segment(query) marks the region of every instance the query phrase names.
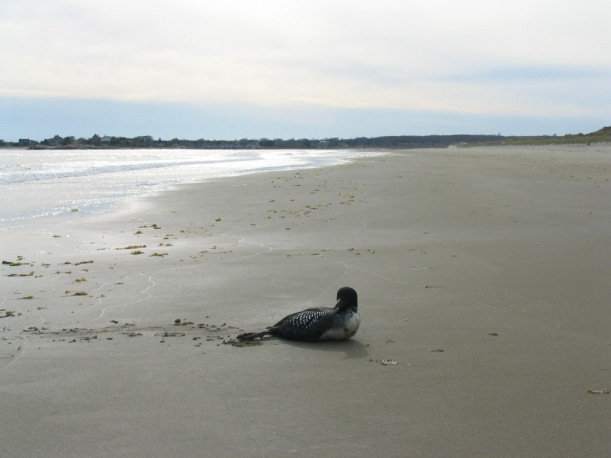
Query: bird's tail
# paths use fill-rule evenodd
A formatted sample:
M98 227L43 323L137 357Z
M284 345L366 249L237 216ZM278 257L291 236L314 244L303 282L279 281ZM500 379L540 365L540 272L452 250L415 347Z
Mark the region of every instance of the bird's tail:
M254 340L258 338L262 338L266 335L271 333L268 330L256 333L244 333L237 336L237 340L242 341L250 341Z

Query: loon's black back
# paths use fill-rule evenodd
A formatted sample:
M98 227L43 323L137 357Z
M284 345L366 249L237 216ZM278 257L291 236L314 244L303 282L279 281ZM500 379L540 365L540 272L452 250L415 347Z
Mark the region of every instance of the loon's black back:
M337 291L337 303L334 308L326 307L320 307L310 308L287 316L265 331L258 333L247 333L237 336L238 340L252 340L268 334L287 339L305 341L328 340L343 340L348 339L356 333L360 324L360 318L358 314L358 302L356 290L345 286Z
M318 307L308 309L289 315L281 320L269 329L269 334L293 340L318 340L333 324L333 319L335 315L333 308L325 307Z

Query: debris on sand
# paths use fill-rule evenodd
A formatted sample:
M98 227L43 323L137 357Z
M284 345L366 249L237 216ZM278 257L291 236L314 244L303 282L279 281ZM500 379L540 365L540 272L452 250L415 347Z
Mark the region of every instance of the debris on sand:
M377 362L381 364L381 365L388 366L393 365L393 366L398 364L398 361L396 361L388 359L369 359L369 362Z

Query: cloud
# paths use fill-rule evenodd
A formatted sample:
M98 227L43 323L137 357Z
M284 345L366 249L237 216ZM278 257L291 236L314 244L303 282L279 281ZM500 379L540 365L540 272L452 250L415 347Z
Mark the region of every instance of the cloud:
M382 0L375 2L334 1L228 0L223 2L132 0L54 0L4 0L0 6L0 95L15 97L58 97L120 101L182 103L220 106L224 104L269 107L326 107L336 109L388 109L475 114L502 114L534 116L608 114L611 108L608 91L611 68L611 57L602 50L611 37L607 21L611 13L610 2L590 0L557 2L546 0L483 1L479 0L413 2Z

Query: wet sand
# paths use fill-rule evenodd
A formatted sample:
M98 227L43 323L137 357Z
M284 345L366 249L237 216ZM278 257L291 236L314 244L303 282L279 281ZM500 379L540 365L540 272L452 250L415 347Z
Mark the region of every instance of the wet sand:
M0 244L2 260L21 265L0 265L0 456L465 456L609 456L611 322L609 318L611 239L611 145L515 147L400 151L338 167L250 175L177 188L104 217L78 218L66 225L41 224L28 230L3 232ZM238 332L262 330L287 314L312 306L333 305L337 288L350 285L358 291L362 329L348 342L298 343L272 339L253 346L233 346Z

